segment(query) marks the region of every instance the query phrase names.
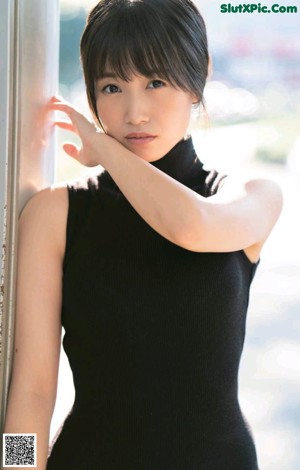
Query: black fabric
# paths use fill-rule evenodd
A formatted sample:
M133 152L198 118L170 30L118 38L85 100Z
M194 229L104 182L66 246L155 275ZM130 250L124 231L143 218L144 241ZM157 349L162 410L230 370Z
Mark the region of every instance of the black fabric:
M257 265L250 262L243 250L227 253L197 253L186 250L158 235L137 213L105 170L102 174L68 184L69 206L67 226L67 242L63 268L63 296L62 321L65 331L63 345L72 369L76 394L74 404L52 449L47 466L48 470L257 470L257 457L251 431L238 403L238 369L244 342L249 289ZM215 193L224 178L215 171L206 171L194 152L192 139L177 144L167 155L152 164L206 198Z

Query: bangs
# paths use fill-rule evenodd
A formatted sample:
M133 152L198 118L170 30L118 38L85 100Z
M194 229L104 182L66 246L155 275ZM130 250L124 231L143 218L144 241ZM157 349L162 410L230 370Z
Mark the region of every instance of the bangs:
M96 81L104 77L106 73L111 73L122 80L129 82L134 75L150 77L156 76L168 82L173 86L196 95L201 101L207 76L208 66L208 58L207 41L205 24L199 12L191 0L101 0L91 12L81 40L81 56L89 104L97 118L97 112L95 87Z
M93 58L90 70L94 80L99 80L108 71L114 74L122 80L129 81L132 75L141 75L149 77L156 75L166 80L176 87L189 91L195 91L187 82L186 71L193 66L188 60L186 53L182 48L182 40L179 40L182 26L179 21L176 29L170 30L160 18L161 14L153 15L153 6L149 12L145 3L133 2L131 6L120 10L117 14L107 20L99 29L91 45L90 53Z
M108 72L112 73L122 80L129 81L133 75L140 75L148 77L155 75L170 82L172 85L187 88L183 76L178 72L176 75L171 68L170 62L172 62L163 49L158 47L155 40L150 41L147 37L147 42L144 36L144 31L137 31L141 34L136 34L134 41L127 35L123 38L119 35L105 38L105 42L101 45L101 50L95 54L97 58L94 63L93 74L95 80L99 80Z

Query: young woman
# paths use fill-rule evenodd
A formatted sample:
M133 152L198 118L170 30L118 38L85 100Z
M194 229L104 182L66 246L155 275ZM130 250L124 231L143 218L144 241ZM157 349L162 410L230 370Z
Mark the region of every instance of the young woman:
M280 213L282 204L281 192L273 182L266 180L239 181L204 169L194 150L188 128L192 107L202 102L209 62L205 24L194 3L189 0L101 0L91 12L81 42L81 53L89 103L98 127L61 99L52 99L51 109L65 112L71 121L55 123L80 135L82 145L80 149L70 143L63 146L67 154L88 166L102 165L105 170L99 175L42 190L30 200L20 217L17 310L14 364L5 432L37 432L38 470L257 470L258 464L252 433L238 403L238 369L244 341L249 290L260 256L260 252ZM63 344L72 368L76 393L74 404L47 458L50 421L55 403L62 324L65 329Z

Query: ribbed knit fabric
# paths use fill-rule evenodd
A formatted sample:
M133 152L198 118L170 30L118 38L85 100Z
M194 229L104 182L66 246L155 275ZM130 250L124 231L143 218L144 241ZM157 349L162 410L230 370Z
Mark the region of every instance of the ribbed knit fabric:
M243 347L250 285L257 265L250 262L243 251L224 253L195 253L175 245L158 234L137 213L105 170L102 174L68 184L69 206L67 226L67 241L63 267L63 294L62 323L65 329L63 345L72 369L76 394L74 404L53 446L46 470L258 470L256 452L250 428L240 409L238 401L238 368ZM167 155L152 164L205 197L215 194L222 178L216 171L206 171L197 157L190 138L178 143Z

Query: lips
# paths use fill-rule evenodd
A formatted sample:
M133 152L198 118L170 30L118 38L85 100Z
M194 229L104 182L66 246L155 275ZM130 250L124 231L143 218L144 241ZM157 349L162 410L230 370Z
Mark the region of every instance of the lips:
M152 134L144 133L131 133L127 135L126 138L131 144L136 145L140 145L152 142L157 136Z

